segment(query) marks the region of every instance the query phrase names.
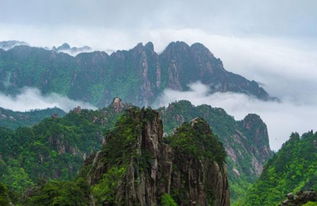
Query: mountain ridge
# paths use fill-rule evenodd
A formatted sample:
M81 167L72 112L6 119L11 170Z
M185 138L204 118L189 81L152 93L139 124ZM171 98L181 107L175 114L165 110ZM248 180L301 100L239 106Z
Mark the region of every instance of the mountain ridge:
M208 86L210 93L219 92L236 92L254 96L263 100L274 100L257 82L248 80L241 76L225 70L221 60L217 58L203 45L199 43L189 45L184 42L172 42L160 53L155 52L153 43L149 42L145 44L140 43L130 50L119 50L110 54L100 51L79 54L74 57L66 54L40 48L25 46L17 46L7 51L1 50L0 55L0 91L7 94L17 93L24 86L39 88L44 94L53 92L67 96L72 99L84 101L102 107L109 104L115 96L119 96L126 102L130 102L138 106L151 105L166 88L173 89L187 92L189 84L199 81Z
M1 168L5 178L0 180L7 184L19 186L15 190L23 190L23 184L34 184L37 182L37 177L54 178L58 178L62 180L66 180L73 177L85 158L98 149L102 142L106 142L105 136L108 130L112 128L117 120L123 115L125 111L134 105L124 103L120 98L114 98L111 104L107 107L95 111L83 109L77 107L63 117L50 117L29 128L20 128L15 131L0 129L0 142L4 147L1 149L3 162ZM261 120L259 116L253 114L248 116L243 120L237 121L220 108L216 108L206 105L194 106L188 101L182 101L172 103L167 107L162 107L157 110L163 120L164 136L173 135L175 129L184 123L189 122L196 118L201 118L205 120L222 143L228 155L226 159L228 175L230 185L231 201L236 200L250 184L254 182L262 170L264 162L271 157L272 153L269 147L269 143L266 126ZM38 161L42 162L45 161L46 167L40 167L34 172L31 165ZM23 179L16 179L15 174L10 172L17 170L21 172ZM13 160L29 159L28 164ZM18 152L13 154L6 148L13 148L12 151ZM26 138L30 141L23 141L17 145L16 143ZM23 183L20 187L16 180L20 180ZM17 169L22 167L22 171ZM66 160L67 165L64 165Z

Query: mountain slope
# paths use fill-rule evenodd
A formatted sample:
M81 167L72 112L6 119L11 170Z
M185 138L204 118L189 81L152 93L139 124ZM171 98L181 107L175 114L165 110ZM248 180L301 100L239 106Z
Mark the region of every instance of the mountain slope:
M39 182L37 177L50 178L58 178L66 180L74 176L82 163L87 156L93 152L99 150L107 132L124 112L124 110L130 108L132 105L124 104L119 98L115 98L112 104L106 108L94 111L77 108L62 118L50 118L43 121L29 129L19 129L15 131L0 129L0 137L1 145L5 146L0 148L0 153L4 162L2 167L4 176L0 177L0 181L16 187L15 190L22 190L25 186ZM228 156L226 159L232 200L235 200L243 194L248 185L252 183L261 173L264 162L270 158L272 154L269 145L266 126L258 116L253 114L249 115L242 121L236 121L222 109L204 105L195 107L189 101L180 101L171 104L167 107L158 109L164 125L164 133L171 135L175 128L198 117L205 119L219 139L223 144ZM43 162L45 159L46 165L38 168L37 171L31 170L39 162ZM19 173L14 174L9 171L19 171ZM28 164L23 163L26 159ZM28 141L24 141L27 137ZM12 181L16 182L14 185Z
M304 134L300 137L297 133L293 133L290 138L282 147L265 166L265 168L260 178L256 182L248 193L247 197L242 201L241 205L248 206L248 205L257 206L257 205L266 206L276 205L286 198L285 197L289 192L295 193L301 190L317 190L317 133L309 132Z
M273 154L269 146L269 140L266 126L259 116L254 114L250 114L240 121L235 121L233 117L229 115L221 108L213 108L207 105L194 106L188 101L181 101L171 104L166 108L159 108L165 128L165 132L170 133L177 127L183 123L197 117L200 117L206 120L214 132L214 133L218 135L225 148L228 155L227 162L230 185L231 193L231 197L234 201L245 193L245 189L261 174L264 164Z
M14 131L0 127L0 181L8 185L16 191L20 192L44 179L57 178L65 180L73 178L76 174L81 166L85 158L95 151L99 149L101 144L104 139L104 133L113 126L118 117L120 109L112 105L99 111L75 109L63 117L53 117L45 119L38 124L29 128L25 127L19 128Z
M62 199L70 205L139 205L143 206L150 205L176 205L226 206L230 205L227 179L224 164L225 153L224 149L205 121L201 119L196 119L188 123L183 124L175 133L164 141L163 136L163 126L157 111L147 109L130 108L119 120L112 131L107 134L106 141L101 150L87 159L79 177L88 180L89 195L90 203L82 204L88 200L84 197L86 185L79 191L74 191L78 186L78 180L71 183L64 182L60 183L53 182L49 183L36 192L30 195L29 205L39 205L55 203ZM67 191L73 191L76 197L67 196Z
M114 52L110 55L104 52L81 53L75 57L53 50L49 50L26 46L18 46L6 51L0 49L0 91L9 94L13 94L18 93L20 88L25 87L35 87L40 89L44 93L55 92L59 94L66 95L73 99L89 102L97 106L102 107L109 104L114 97L119 96L125 101L140 106L151 105L164 89L169 88L183 91L188 89L188 84L199 81L209 86L211 92L236 92L254 96L261 99L266 100L271 99L266 91L262 88L254 81L250 81L239 75L226 71L220 59L216 58L206 47L201 44L197 43L190 46L183 42L171 42L161 54L155 53L153 44L150 42L145 45L139 44L131 50Z
M31 126L35 124L48 117L55 116L55 117L59 116L60 117L65 115L64 111L57 108L46 109L40 110L35 110L27 112L17 112L1 108L0 109L0 127L7 127L5 128L15 129L19 127Z

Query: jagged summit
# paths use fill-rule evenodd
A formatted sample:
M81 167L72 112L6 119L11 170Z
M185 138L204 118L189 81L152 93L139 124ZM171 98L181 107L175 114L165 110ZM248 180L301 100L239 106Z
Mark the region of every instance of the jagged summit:
M99 107L110 104L114 97L119 96L125 101L138 106L147 106L153 104L166 88L187 92L189 83L201 82L209 88L210 93L219 92L233 92L246 94L264 100L272 99L265 90L257 83L241 76L227 71L224 67L220 59L215 57L204 44L196 43L190 46L184 42L177 41L171 43L160 53L155 52L153 43L149 42L145 44L139 43L134 49L117 51L109 55L104 52L97 52L85 53L91 48L81 47L72 47L66 43L59 47L52 50L26 46L0 52L0 59L2 67L0 71L0 92L11 94L26 86L31 87L37 87L44 93L58 93L67 96L72 99L88 102ZM64 52L75 56L64 55Z
M13 40L8 40L10 41L0 41L0 49L7 50L9 50L17 46L28 46L28 44L26 42Z
M97 203L108 205L161 205L163 199L167 194L171 198L179 205L204 205L225 206L229 205L229 197L228 184L223 162L224 158L219 158L220 153L224 151L221 145L213 135L210 130L203 131L197 128L203 125L208 127L208 124L201 119L192 126L185 124L180 127L174 135L168 138L169 145L163 142L163 126L158 112L151 109L144 109L130 108L116 125L115 129L108 134L107 141L102 150L87 159L82 175L86 177L92 188L94 198ZM178 141L186 142L186 140L192 140L190 143L193 149L190 153L184 152L188 149L187 145L178 144ZM102 188L112 188L108 191L102 190ZM109 182L108 176L111 176L111 181Z
M57 50L66 50L71 49L70 45L67 43L63 43L61 46L57 47Z
M63 43L63 44L57 47L54 46L52 49L52 51L60 52L61 53L65 53L70 55L75 56L82 53L88 52L92 52L92 48L91 48L87 46L78 47L74 47L70 46L71 45L67 43Z
M115 97L112 102L110 106L113 107L116 112L120 112L123 111L124 107L125 109L125 105L122 101L121 98L117 97Z

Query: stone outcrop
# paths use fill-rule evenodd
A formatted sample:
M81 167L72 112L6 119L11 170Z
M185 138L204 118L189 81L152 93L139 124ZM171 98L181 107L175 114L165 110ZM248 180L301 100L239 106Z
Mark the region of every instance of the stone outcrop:
M246 138L245 141L246 139L245 145L247 145L247 149L251 154L252 152L254 159L253 157L252 163L255 174L258 176L260 175L263 169L263 167L265 163L273 154L273 153L270 148L269 143L269 139L268 135L267 126L266 125L258 115L254 114L248 114L243 120L239 122L239 123Z
M308 202L317 202L317 192L315 191L301 191L295 194L290 193L287 195L287 199L282 202L279 206L301 206L307 203Z
M273 153L270 148L269 143L269 139L266 125L257 114L250 114L240 121L236 121L233 117L228 114L221 108L216 108L206 105L194 106L188 101L183 100L171 104L167 107L159 109L164 123L166 133L172 133L175 127L196 117L201 117L207 121L209 125L213 128L213 132L218 136L224 147L227 153L227 167L230 185L232 185L231 190L231 197L233 201L242 195L240 192L242 188L246 187L249 183L253 183L260 175L267 160L272 157Z
M223 163L212 159L203 158L190 153L182 152L182 146L172 146L165 141L173 141L163 139L163 126L158 112L150 109L138 109L134 108L129 110L121 122L117 124L116 129L110 133L102 150L87 159L83 171L89 183L93 188L105 182L104 178L114 166L120 168L124 171L112 193L110 198L103 199L101 204L106 205L133 205L150 206L161 205L161 199L164 194L170 194L180 206L199 205L229 206L229 197L228 184L226 172ZM188 128L192 133L199 132L213 138L212 134L207 123L200 119L198 122L192 122ZM196 142L200 141L196 135L190 137ZM195 131L199 128L205 128L206 131ZM113 150L121 150L121 153L114 153ZM199 150L204 151L202 146ZM116 146L121 148L114 148Z

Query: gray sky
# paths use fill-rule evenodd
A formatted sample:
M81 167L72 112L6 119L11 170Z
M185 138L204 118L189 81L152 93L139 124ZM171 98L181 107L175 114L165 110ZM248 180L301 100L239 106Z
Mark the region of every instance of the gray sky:
M136 32L141 29L180 28L199 28L206 31L218 33L250 35L253 34L287 36L317 36L317 30L316 24L317 16L317 1L313 0L229 0L136 0L47 0L0 0L0 6L1 10L0 15L0 22L4 24L16 24L51 27L66 26L74 26L83 28L98 27L121 30L129 32Z
M164 102L182 97L195 100L200 99L196 103L210 103L224 108L238 118L249 112L259 113L268 124L271 142L274 149L278 149L293 131L303 132L309 129L317 129L316 115L317 109L317 0L165 0L35 0L0 0L0 41L13 39L25 41L35 46L49 46L58 45L67 42L74 46L88 45L97 50L105 50L130 49L138 43L150 41L154 42L156 51L161 52L169 42L179 40L189 43L200 42L204 44L218 57L222 59L226 69L262 83L265 89L272 95L278 97L282 100L282 104L259 102L243 97L238 98L233 95L216 96L216 102L214 96L201 98L199 91L195 90L191 93L180 94L166 91L170 98L165 97ZM42 98L38 95L28 95L31 97ZM13 105L12 100L9 104L1 103L1 105Z

